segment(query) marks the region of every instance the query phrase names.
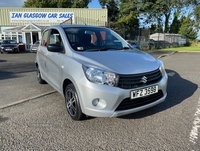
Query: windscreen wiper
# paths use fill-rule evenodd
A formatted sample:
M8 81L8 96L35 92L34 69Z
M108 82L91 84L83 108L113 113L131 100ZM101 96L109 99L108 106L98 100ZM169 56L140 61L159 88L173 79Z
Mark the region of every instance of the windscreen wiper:
M132 49L130 47L122 47L121 49L125 50Z
M101 47L103 48L91 49L87 50L87 52L97 51L101 51L114 50L126 50L131 48L127 47L117 48L109 47Z
M102 47L100 48L90 49L86 50L87 52L98 51L103 51L112 50L116 50L116 48L106 47Z
M117 48L105 47L98 50L100 51L113 50L124 50L131 49L129 47L125 47Z

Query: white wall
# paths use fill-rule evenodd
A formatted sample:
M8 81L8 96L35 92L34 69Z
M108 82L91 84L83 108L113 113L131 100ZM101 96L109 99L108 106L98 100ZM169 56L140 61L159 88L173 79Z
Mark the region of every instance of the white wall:
M2 31L6 29L15 28L12 26L2 26L4 27L0 27L0 32L1 34L5 34L6 33Z

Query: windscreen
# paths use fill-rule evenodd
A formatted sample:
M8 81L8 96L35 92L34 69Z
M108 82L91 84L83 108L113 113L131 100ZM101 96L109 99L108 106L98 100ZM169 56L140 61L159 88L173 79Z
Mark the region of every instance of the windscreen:
M14 40L5 40L1 43L4 44L16 44L16 41Z
M123 38L113 31L107 28L93 27L66 27L68 28L64 28L66 35L72 48L77 51L85 51L96 50L107 49L120 50L124 48L125 47L129 47L127 44L127 43Z

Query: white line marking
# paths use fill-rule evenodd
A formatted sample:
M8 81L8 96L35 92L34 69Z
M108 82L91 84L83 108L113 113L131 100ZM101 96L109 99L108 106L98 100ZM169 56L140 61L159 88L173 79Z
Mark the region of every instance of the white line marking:
M194 117L193 125L192 129L190 133L190 140L188 140L194 144L196 144L196 140L198 139L198 132L199 134L198 130L200 127L200 99L199 97L198 103L197 110L194 115L195 119Z
M17 105L28 101L42 97L53 93L58 92L54 90L52 91L50 91L36 96L25 99L11 103L3 106L0 106L0 109L2 109Z

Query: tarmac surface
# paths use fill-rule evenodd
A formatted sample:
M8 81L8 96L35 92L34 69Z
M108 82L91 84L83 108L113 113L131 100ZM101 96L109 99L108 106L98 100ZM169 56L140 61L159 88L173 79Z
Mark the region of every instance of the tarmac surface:
M67 112L65 106L64 100L61 95L56 92L49 84L41 85L37 83L34 63L35 55L31 53L7 54L0 55L0 107L0 150L58 150L107 151L125 150L130 151L134 150L141 151L148 150L155 151L160 150L181 151L185 150L190 151L199 151L200 145L200 112L200 65L200 53L175 53L170 51L166 53L156 52L150 52L153 56L158 57L163 61L169 78L168 87L167 91L168 95L166 101L156 106L140 112L117 118L95 118L91 117L83 121L72 121Z

